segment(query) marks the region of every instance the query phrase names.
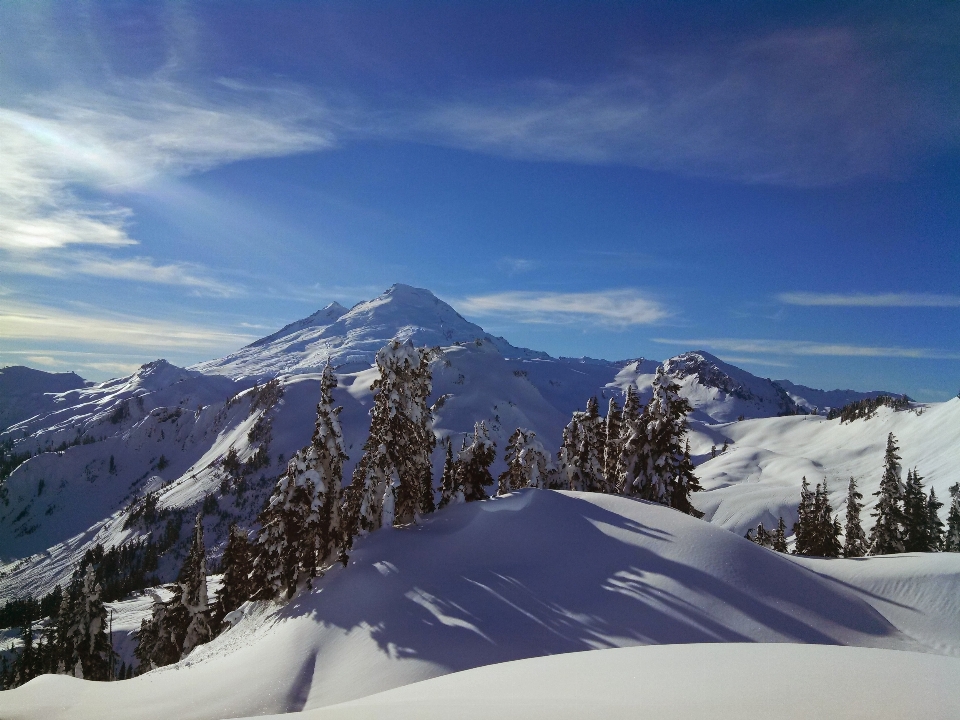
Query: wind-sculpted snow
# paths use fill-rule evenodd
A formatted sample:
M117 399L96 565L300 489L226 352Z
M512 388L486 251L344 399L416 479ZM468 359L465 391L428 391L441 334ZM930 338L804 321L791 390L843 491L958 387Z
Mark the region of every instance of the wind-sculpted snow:
M44 677L0 695L0 716L13 719L220 718L320 708L457 671L526 658L626 646L701 643L791 643L872 647L958 655L954 634L944 633L935 647L926 643L934 628L954 623L960 607L958 588L941 580L960 575L960 556L942 555L937 573L921 573L909 584L914 556L906 556L895 570L878 570L889 582L883 587L868 576L862 589L856 572L843 572L844 566L876 567L890 559L802 561L761 548L714 526L660 506L613 496L526 490L501 498L451 507L428 516L422 525L378 531L356 542L348 567L337 567L285 606L250 605L239 624L177 665L120 683L85 683L64 677ZM910 593L930 598L913 613L886 614L886 609L904 604ZM920 661L925 668L955 668L955 659ZM571 656L603 664L603 653Z

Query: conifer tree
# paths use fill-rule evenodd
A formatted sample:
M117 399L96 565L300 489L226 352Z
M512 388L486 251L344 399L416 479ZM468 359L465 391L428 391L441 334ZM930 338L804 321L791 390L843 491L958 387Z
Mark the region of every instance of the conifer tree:
M860 515L862 508L862 494L858 491L855 479L851 476L848 486L848 491L846 505L846 519L844 535L843 557L850 558L863 557L867 551L867 539L861 523Z
M939 516L939 510L943 507L943 503L939 502L936 496L934 488L931 487L930 493L927 499L926 509L927 521L927 530L930 552L937 552L943 550L944 530L944 524Z
M92 680L109 680L113 652L107 634L107 612L100 597L101 589L95 578L93 566L88 564L74 602L70 604L71 608L67 631L69 638L69 647L73 650L65 671L77 677Z
M457 472L460 485L463 489L465 502L469 502L486 499L487 495L484 488L489 487L494 481L489 469L496 458L496 445L490 438L484 421L475 422L472 442L460 451L457 461Z
M905 552L929 552L931 541L928 524L929 520L927 512L927 495L923 492L922 479L915 468L908 471L903 493L903 504L904 528L903 539Z
M647 440L645 424L646 416L642 413L638 397L632 385L628 388L622 413L620 438L618 443L620 454L617 460L617 474L616 489L621 494L639 496L642 487L643 457L647 447Z
M815 547L814 520L815 516L814 507L814 496L810 489L805 475L802 480L800 501L798 505L798 519L793 528L795 538L794 553L800 555L813 555Z
M561 445L557 457L557 481L559 489L581 491L585 490L585 483L580 466L580 450L582 442L581 420L584 415L582 411L575 411L570 421L563 431Z
M458 504L464 502L464 494L462 486L459 482L459 475L457 472L457 465L454 459L451 440L448 437L445 441L445 458L441 481L441 499L439 505L439 509L451 504Z
M949 488L951 499L950 506L948 512L947 527L943 542L943 549L948 552L960 552L960 483L956 483Z
M605 430L604 420L600 417L597 398L593 396L588 400L586 410L580 418L579 427L579 446L577 450L577 461L583 491L591 492L609 492L604 472Z
M640 493L641 497L665 504L697 517L703 517L690 503L690 494L700 490L699 482L694 474L686 436L688 428L687 415L691 409L688 401L679 394L679 387L660 365L652 385L653 395L644 413L647 422L643 423L646 436L645 448L641 452L642 471Z
M764 527L761 521L756 528L756 535L751 538L753 542L763 547L772 547L772 543L773 539L771 535Z
M785 532L786 526L783 517L780 515L777 528L773 536L771 548L776 552L785 553L787 552L787 544Z
M875 518L875 523L870 535L870 555L879 555L904 552L903 532L904 518L902 504L903 496L899 450L894 436L891 432L888 436L884 465L884 470L879 489L875 494L878 499L872 514Z
M207 587L205 549L203 535L202 514L198 514L196 518L192 543L186 559L181 569L178 581L180 588L180 602L186 611L188 620L184 632L184 638L181 648L181 657L185 657L195 646L211 641L213 634L210 625L210 611Z
M239 607L252 596L254 589L251 577L253 569L253 545L248 539L246 533L235 524L231 524L228 531L228 538L221 562L223 580L212 611L211 624L214 629L220 628L226 615Z
M620 455L620 446L622 426L622 413L615 397L611 397L609 401L604 430L605 441L603 452L603 474L606 485L606 492L615 492L618 484L617 467Z
M432 388L432 378L429 366L430 350L415 348L409 340L403 343L394 339L377 353L376 361L380 374L371 387L376 393L372 410L370 431L352 481L348 510L351 520L350 535L372 531L384 525L413 523L418 516L433 509L433 495L431 457L436 441L432 428L432 416L426 402Z
M518 428L511 436L505 449L505 460L508 468L498 478L499 488L497 493L501 495L526 487L543 487L548 478L548 462L545 450L532 431Z
M839 540L840 530L839 521L833 518L833 511L829 501L829 496L826 477L822 484L817 485L814 496L814 508L815 546L812 554L822 557L839 557L842 548Z

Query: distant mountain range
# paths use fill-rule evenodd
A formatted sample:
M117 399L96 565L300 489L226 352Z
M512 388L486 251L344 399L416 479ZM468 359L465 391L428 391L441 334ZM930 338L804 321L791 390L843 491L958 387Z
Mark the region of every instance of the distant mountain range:
M75 374L53 374L20 367L0 369L0 436L7 458L31 456L0 483L0 561L28 560L0 568L0 598L12 588L48 589L70 571L79 553L96 542L112 545L154 532L169 522L187 520L200 506L212 508L207 535L215 548L230 522L252 525L263 500L289 457L310 439L318 393L318 372L328 360L335 368L341 385L336 392L349 457L344 476L347 483L368 429L375 352L393 337L441 349L432 366L435 433L456 443L479 420L485 420L500 450L517 426L533 430L548 449L555 451L571 414L596 394L605 413L608 398L621 396L633 384L645 401L660 362L644 359L613 361L557 357L515 346L469 322L427 290L397 284L378 297L347 309L335 303L227 356L183 369L158 359L129 376L92 385ZM672 357L662 364L693 405L698 463L709 458L710 439L725 437L718 423L819 411L881 393L846 390L824 391L756 376L700 350ZM269 422L269 465L248 471L239 483L227 480L220 462L231 448L246 462L261 443L254 430L258 422ZM162 514L153 526L131 524L130 518L146 494L156 492ZM284 399L265 409L252 402L259 385L277 377ZM182 545L172 546L159 572L168 576L178 564ZM443 449L435 457L439 469Z

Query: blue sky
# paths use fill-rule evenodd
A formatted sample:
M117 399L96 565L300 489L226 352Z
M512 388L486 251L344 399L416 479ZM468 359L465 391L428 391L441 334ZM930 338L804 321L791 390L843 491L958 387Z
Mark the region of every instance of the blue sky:
M21 3L0 5L0 361L106 379L161 355L182 365L224 354L330 302L353 304L399 281L429 288L487 330L554 355L661 358L700 347L758 374L817 386L904 391L922 400L948 399L960 389L960 13L956 3L193 3Z

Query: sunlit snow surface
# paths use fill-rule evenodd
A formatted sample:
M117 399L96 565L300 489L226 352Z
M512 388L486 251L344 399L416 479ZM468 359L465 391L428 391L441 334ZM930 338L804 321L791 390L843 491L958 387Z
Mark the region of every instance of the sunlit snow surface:
M742 682L744 695L759 687L790 687L795 696L813 673L834 678L826 694L856 700L862 693L848 677L862 677L866 687L885 686L887 661L860 663L844 676L848 656L826 654L806 656L774 649L741 665L739 643L789 643L854 646L926 653L920 656L891 652L889 662L915 674L917 693L933 692L929 678L946 682L937 698L956 697L960 648L960 555L879 557L862 560L800 560L763 549L720 528L659 506L612 496L528 490L504 498L444 509L415 527L379 531L358 542L348 568L337 568L285 607L253 606L239 625L175 666L120 683L86 683L61 677L44 677L0 696L0 716L7 718L221 718L322 708L461 670L531 657L639 645L726 643L724 649L688 650L696 676L716 679L708 683L674 684L676 698L684 702L736 695L729 683ZM628 703L645 687L652 702L671 695L655 683L645 684L646 672L659 672L655 654L624 654L618 679L634 673L637 681L623 689ZM569 655L569 663L606 663L614 655L603 652ZM784 668L780 685L762 682L774 661ZM556 681L580 666L561 666ZM386 715L332 715L336 717L390 717ZM664 664L687 662L679 655ZM531 681L541 671L531 666Z

